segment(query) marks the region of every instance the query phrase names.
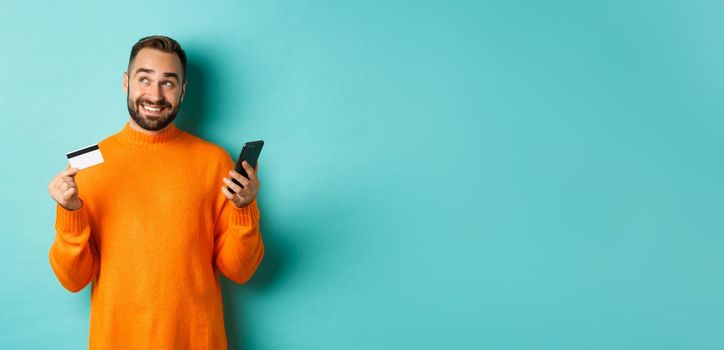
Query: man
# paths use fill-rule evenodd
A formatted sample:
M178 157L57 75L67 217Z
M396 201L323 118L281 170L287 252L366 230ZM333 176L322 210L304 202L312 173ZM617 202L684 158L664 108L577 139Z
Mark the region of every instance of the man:
M49 252L50 264L60 283L71 292L78 292L92 281L89 345L91 349L227 349L223 313L219 272L237 283L245 283L255 271L263 257L264 248L259 229L259 214L256 198L260 185L256 171L244 162L248 179L233 170L234 162L222 148L179 129L172 123L183 100L186 87L186 56L179 44L169 37L152 36L142 39L132 47L128 68L123 77L130 119L120 132L98 143L104 162L80 171L70 168L58 174L49 184L49 192L56 203L56 235ZM237 185L229 179L235 178L243 187Z

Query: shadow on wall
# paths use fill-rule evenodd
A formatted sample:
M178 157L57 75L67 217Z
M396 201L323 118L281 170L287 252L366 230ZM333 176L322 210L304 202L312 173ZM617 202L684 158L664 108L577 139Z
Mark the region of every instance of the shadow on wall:
M174 121L180 129L184 130L201 137L207 139L204 135L208 134L203 126L203 121L208 125L213 114L208 112L207 102L214 91L210 90L212 85L207 80L210 75L205 69L210 69L211 65L205 63L201 57L189 57L187 63L186 74L187 86L185 96L180 109L178 117Z
M261 312L256 309L253 315L246 306L249 300L272 299L280 293L288 293L298 287L299 276L308 274L314 265L323 261L330 263L329 255L316 249L305 249L300 247L322 247L330 241L321 242L318 233L323 230L328 212L315 205L291 205L296 209L285 213L283 218L277 215L278 211L270 210L275 206L264 200L263 192L260 192L259 206L261 217L260 228L265 246L265 255L258 269L249 281L243 285L238 285L222 276L221 280L228 345L228 350L259 349L261 344L274 344L277 339L262 339L250 334L253 329L260 331L259 327L250 327L246 325L259 323L254 318ZM273 334L278 329L264 330L264 334ZM329 198L320 198L320 202L327 202ZM316 286L323 289L328 286ZM281 328L287 328L283 324Z
M245 310L244 304L252 295L262 290L271 290L278 277L281 268L286 264L285 260L288 252L279 240L280 234L275 228L273 214L264 201L262 191L259 195L259 204L261 215L260 227L265 245L265 255L262 262L250 281L243 285L237 285L222 275L218 275L222 281L222 290L227 338L229 349L243 349L248 348L246 334L250 331L244 325L243 319ZM217 87L223 86L223 82L216 81L220 76L213 73L217 68L208 57L190 56L187 65L187 89L179 116L175 122L180 129L185 130L195 135L219 144L218 140L214 140L209 135L218 134L219 130L211 130L215 118L219 115L218 111L209 110L208 101L218 100L220 94ZM200 48L196 48L186 51L196 53L205 51ZM234 159L237 155L231 154Z
M246 301L258 294L268 293L272 292L280 281L284 266L288 266L291 260L297 260L290 256L293 252L285 248L284 243L279 240L280 234L274 224L273 213L264 205L263 197L259 201L261 217L260 227L265 247L265 255L258 269L249 281L243 285L238 285L222 276L222 293L224 297L224 310L228 345L228 349L233 350L250 349L248 335L251 330L244 325L255 322L247 313L248 312L244 305Z

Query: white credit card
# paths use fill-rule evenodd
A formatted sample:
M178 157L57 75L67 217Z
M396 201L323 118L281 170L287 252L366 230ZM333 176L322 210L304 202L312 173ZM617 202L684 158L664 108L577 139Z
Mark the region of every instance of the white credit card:
M73 151L67 153L67 157L69 160L71 167L81 169L87 168L91 166L99 164L104 162L104 160L97 144L89 146Z

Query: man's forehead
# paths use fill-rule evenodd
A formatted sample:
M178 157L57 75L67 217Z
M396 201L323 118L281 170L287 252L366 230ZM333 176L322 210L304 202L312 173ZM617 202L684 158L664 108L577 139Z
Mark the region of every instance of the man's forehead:
M182 73L182 65L178 56L174 53L167 53L151 48L144 48L139 51L132 62L129 73L136 74L141 69L148 74L150 69L150 71L162 73Z

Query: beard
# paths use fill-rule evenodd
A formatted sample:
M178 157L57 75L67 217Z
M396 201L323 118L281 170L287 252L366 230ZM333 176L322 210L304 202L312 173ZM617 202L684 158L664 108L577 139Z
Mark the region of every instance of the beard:
M171 123L175 119L181 104L173 106L164 99L159 101L153 102L146 99L131 100L130 93L128 93L127 102L128 111L133 120L141 127L146 130L153 131L158 131L163 129ZM151 115L141 115L141 104L145 104L154 107L166 108L168 112L159 116Z

